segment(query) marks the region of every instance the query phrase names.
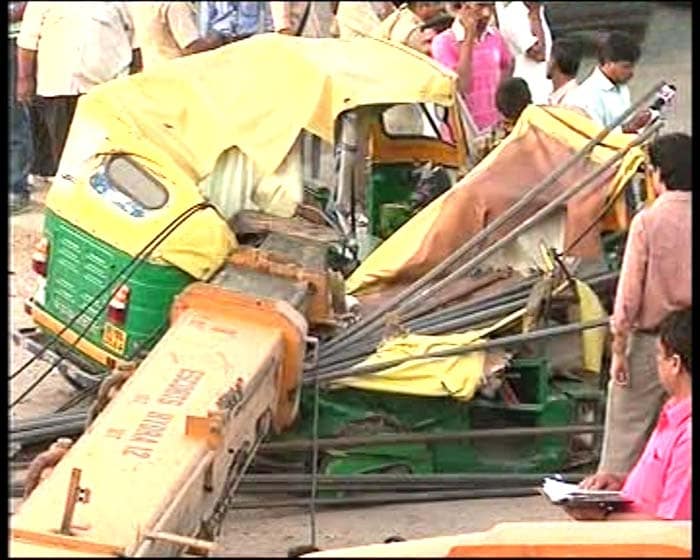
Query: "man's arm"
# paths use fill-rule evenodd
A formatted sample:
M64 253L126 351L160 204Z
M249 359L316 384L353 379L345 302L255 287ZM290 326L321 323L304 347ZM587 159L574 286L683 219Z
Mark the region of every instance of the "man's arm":
M22 21L24 12L27 2L9 2L9 17L10 23L14 23Z
M613 337L612 348L612 377L621 385L625 385L628 379L628 374L626 366L626 352L628 335L640 312L648 259L648 247L642 212L632 219L623 258L614 305L613 315L611 319L611 329Z
M458 77L458 84L460 91L468 91L471 83L471 67L473 47L477 37L476 24L476 19L472 13L462 17L462 24L466 33L464 39L459 46L459 55L456 70Z
M137 48L132 50L132 61L130 67L130 74L134 74L139 72L143 70L143 64L141 52L141 48Z
M514 52L514 54L522 54L538 62L545 61L544 33L539 14L539 8L524 8L516 4L502 7L497 3L497 10L499 30Z
M17 38L17 71L16 98L19 103L28 103L36 93L37 54L42 25L49 4L45 2L28 2L24 12L19 34Z
M200 37L196 22L196 16L192 7L187 2L170 2L166 10L165 16L173 36L178 46L182 51L184 56L213 49L221 46L224 42L223 37L217 34L208 35L204 37Z
M284 34L293 35L295 31L292 27L291 14L291 7L290 2L284 1L275 1L269 3L270 10L274 28L275 31Z

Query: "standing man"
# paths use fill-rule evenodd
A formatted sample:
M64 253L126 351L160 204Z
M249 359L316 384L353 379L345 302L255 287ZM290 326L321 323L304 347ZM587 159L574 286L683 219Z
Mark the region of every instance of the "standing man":
M346 39L371 36L380 23L397 9L392 2L380 1L358 1L346 2L339 2L336 15L336 20L339 32L339 38Z
M28 186L29 173L33 158L33 151L29 108L27 104L18 102L15 95L16 71L16 39L26 2L10 2L8 6L10 23L8 52L9 56L10 90L9 171L9 195L10 209L13 214L24 211L29 207L30 193Z
M599 55L599 63L587 79L568 95L567 100L568 104L583 109L592 120L605 127L611 124L632 105L628 84L634 75L635 67L641 53L639 47L630 36L622 32L611 32L602 45ZM645 108L621 126L622 132L633 133L645 126L651 118L651 112Z
M628 473L639 457L661 407L664 393L657 377L655 355L657 330L663 318L670 312L691 306L692 300L691 271L691 189L692 143L689 135L674 133L658 137L651 145L649 152L655 190L658 196L651 206L641 211L632 219L622 264L611 321L611 330L613 335L611 367L603 446L598 472Z
M192 2L176 1L174 2L132 2L129 6L134 20L137 39L142 54L144 70L148 70L172 59L216 48L224 44L225 37L217 33L213 33L200 38L195 9Z
M47 131L50 160L47 165L49 175L55 175L79 96L97 84L124 75L136 69L133 50L135 49L133 27L130 16L123 2L28 2L17 41L17 100L21 103L28 103L36 96L39 109L35 114L40 120L37 125Z
M496 92L502 80L512 75L513 59L504 39L496 28L490 24L493 14L493 2L453 2L452 7L456 14L453 25L436 36L432 43L432 57L457 73L459 90L479 132L495 126L501 118L495 103Z
M374 35L380 38L401 43L411 47L425 54L430 55L432 41L435 36L434 29L423 29L419 28L443 10L440 2L409 2L402 5L382 21L375 31Z
M495 2L499 30L508 44L515 59L513 76L522 78L527 82L535 104L545 104L552 89L552 84L547 75L547 63L550 57L552 42L551 33L545 15L543 2L528 2L515 1L511 2Z
M269 3L275 31L281 33L289 35L297 35L305 37L316 38L330 37L334 36L335 20L335 12L338 6L338 2L322 1L273 1Z
M552 82L554 90L548 98L548 104L553 106L560 105L568 105L567 96L578 87L576 80L582 57L582 48L580 42L572 38L563 37L556 40L553 44L550 58L547 69L547 76Z
M206 0L199 2L198 13L198 25L201 38L213 33L218 33L225 37L227 41L233 41L248 37L258 33L273 31L272 19L268 2L248 1L224 2Z

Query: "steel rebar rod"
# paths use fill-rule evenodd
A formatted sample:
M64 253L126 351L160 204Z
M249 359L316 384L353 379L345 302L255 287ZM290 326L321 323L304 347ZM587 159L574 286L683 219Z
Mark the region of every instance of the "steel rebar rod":
M508 437L529 437L559 435L570 435L586 433L601 433L603 429L603 424L581 424L583 425L562 426L477 429L461 431L431 433L407 433L379 434L371 436L352 436L328 438L322 438L318 440L319 449L334 449L373 445L383 445L409 443L429 443L461 441L475 439L494 439ZM306 450L311 449L312 440L298 440L263 443L260 448L260 452L282 452Z
M523 307L527 298L525 298L511 303L485 310L478 313L470 314L466 314L461 317L456 317L450 320L433 321L431 325L421 328L419 333L417 328L411 329L419 334L429 334L433 335L448 332L452 332L458 329L463 329L480 322L493 319ZM315 375L321 375L338 369L337 364L343 363L350 360L362 360L373 353L378 341L370 340L357 349L351 354L340 354L337 359L324 362L322 367L318 367L315 371Z
M58 422L84 419L85 414L81 412L72 412L68 413L54 414L17 420L10 424L9 432L19 432L39 428L54 426Z
M610 320L607 318L547 328L488 340L482 343L474 343L469 345L391 360L387 360L374 364L370 364L348 369L340 369L318 376L320 381L324 382L336 380L345 377L376 373L385 369L404 364L409 361L425 359L451 357L492 348L507 346L513 344L522 344L543 338L561 335L584 330L606 326ZM312 383L318 375L309 375L304 377L304 384Z
M638 136L623 149L607 160L599 167L557 196L537 212L520 223L503 237L483 250L477 255L431 286L424 289L402 302L397 309L399 313L414 303L416 299L425 299L436 293L443 287L449 284L459 277L468 273L504 246L512 241L525 231L531 228L536 222L540 221L555 211L564 203L588 186L622 158L632 149L644 143L655 134L663 126L663 122L659 121L650 127L643 133Z
M462 328L478 324L490 315L478 315L486 310L495 308L486 304L475 307L471 309L463 303L407 322L404 326L410 331L419 334L430 335L441 334L455 328ZM362 361L375 352L378 344L381 340L381 335L377 334L357 343L334 355L325 360L319 360L315 367L306 369L306 376L314 373L324 373L329 371L329 366L334 366L337 370L338 364L343 364L343 367L350 367ZM615 271L584 277L580 280L587 282L589 286L594 287L600 283L606 282L619 276L619 272ZM517 293L506 297L502 301L493 299L492 306L518 302L522 305L527 301L529 291L523 291L522 295ZM478 320L462 322L465 317L479 316ZM452 319L460 319L460 322L449 323Z
M455 318L463 318L466 314L481 312L494 306L518 301L525 302L529 294L529 290L540 277L532 276L525 282L497 294L471 302L459 303L430 313L401 324L410 331L420 334L442 334L445 330L430 328ZM382 338L382 333L371 333L364 339L351 344L341 350L326 357L321 356L317 364L306 368L306 376L311 372L327 369L330 365L344 364L344 367L350 367L360 362L376 351L377 346ZM600 283L606 282L618 276L620 272L601 272L579 278L593 288Z
M610 134L613 129L620 125L656 92L664 84L660 80L608 126L592 139L580 150L561 165L539 184L534 187L476 235L469 240L442 262L365 318L352 326L332 340L327 347L328 351L335 348L344 341L359 336L369 327L373 325L396 306L426 286L444 272L447 268L460 259L499 228L539 194L549 188L567 171Z
M408 484L417 483L457 483L479 481L500 482L506 480L510 480L522 482L534 482L541 481L545 478L555 476L559 473L539 473L483 472L468 472L464 473L432 473L428 474L390 473L356 474L347 475L329 474L318 474L319 483L353 482L359 480L365 483L391 483L395 482ZM311 479L311 475L307 473L297 473L269 474L247 473L242 481L254 484L277 483L308 483ZM562 476L568 481L575 482L581 479L583 475L575 473L570 473Z
M9 443L15 443L29 444L52 440L60 437L67 437L82 434L85 426L85 421L76 421L72 421L63 423L52 426L32 429L19 432L9 433Z
M349 496L338 498L317 498L317 506L331 506L374 505L423 502L504 497L525 497L539 494L539 485L509 488L454 490L408 493L398 494L392 493L363 496ZM230 509L251 509L293 507L302 507L308 505L308 500L304 498L291 498L291 499L275 501L267 500L254 501L250 500L232 501Z

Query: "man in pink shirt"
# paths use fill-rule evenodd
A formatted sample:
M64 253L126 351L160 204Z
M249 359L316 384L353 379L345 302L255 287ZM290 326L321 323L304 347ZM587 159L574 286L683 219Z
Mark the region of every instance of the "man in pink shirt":
M664 399L664 390L657 379L655 359L655 342L660 321L670 312L692 305L692 273L691 242L692 238L691 195L692 141L687 134L674 133L658 137L649 145L650 165L657 198L652 205L635 215L631 223L619 278L611 322L613 342L604 436L599 470L607 472L628 472L637 460L652 429Z
M511 75L513 70L513 58L500 32L490 24L494 9L493 2L452 2L452 8L457 13L452 27L437 35L432 42L432 57L457 73L459 89L464 98L474 123L480 132L498 124L500 117L495 101L496 92L501 81Z
M641 457L629 474L605 472L600 472L584 480L580 485L585 488L603 490L618 490L633 502L617 511L610 512L595 505L565 508L571 516L580 520L641 520L645 519L672 520L691 520L692 456L692 315L690 307L670 314L661 323L656 358L659 382L670 396L662 409L656 427L646 445Z

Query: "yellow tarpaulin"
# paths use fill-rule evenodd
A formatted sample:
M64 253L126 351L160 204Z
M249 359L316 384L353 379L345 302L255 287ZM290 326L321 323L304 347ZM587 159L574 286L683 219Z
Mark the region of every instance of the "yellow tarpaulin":
M595 373L600 373L602 365L602 361L607 331L606 326L594 329L587 329L582 332L583 364L583 368L588 371ZM580 306L580 322L588 322L604 318L607 314L595 292L585 283L579 280L575 280L576 288Z
M417 359L386 369L374 374L343 378L331 385L361 389L422 396L443 397L447 396L462 400L471 400L480 385L485 372L486 351L474 351L467 354L442 358ZM423 335L409 334L392 338L379 345L375 353L360 364L360 366L378 364L391 360L417 356L430 352L435 352L463 347L484 342L484 338L523 315L521 310L505 317L488 327L463 333L443 335Z
M449 397L467 401L473 398L482 381L485 371L486 351L474 351L466 354L441 358L414 359L376 373L343 378L333 383L333 387L349 387L364 390L432 397ZM488 336L522 318L525 313L524 307L500 319L489 327L468 332L443 335L428 335L408 334L392 338L379 345L376 351L356 367L379 364L393 360L419 356L427 353L466 347L485 342ZM583 369L595 373L600 372L606 333L606 327L581 331ZM585 282L574 278L580 306L580 322L586 322L607 316L597 296ZM554 294L560 293L566 286L566 282L555 289Z
M354 293L378 289L387 284L410 282L426 273L513 204L528 190L536 185L600 132L601 128L589 119L574 111L558 107L542 107L531 105L525 109L511 134L457 184L422 210L368 256L347 281L346 292ZM566 207L565 243L582 233L602 208L604 200L618 192L630 179L644 160L644 152L636 146L630 150L616 166L592 185L574 197ZM545 193L535 199L510 223L518 223L551 201L553 197L600 166L632 141L635 135L611 134L583 160L570 169ZM595 227L575 248L579 256L590 257L601 251Z
M261 176L275 173L303 129L332 143L335 120L341 112L364 105L433 102L448 106L453 104L455 74L408 47L372 38L346 40L298 38L265 33L215 50L170 61L158 68L97 86L79 101L54 188L47 197L47 206L61 217L133 256L185 208L203 200L196 186L211 173L220 155L235 146L252 161ZM105 212L105 200L88 185L89 176L109 153L130 153L137 162L162 181L170 193L167 205L138 220L121 211ZM153 260L164 259L198 278L206 279L219 265L236 244L225 223L211 210L188 221L154 253Z

